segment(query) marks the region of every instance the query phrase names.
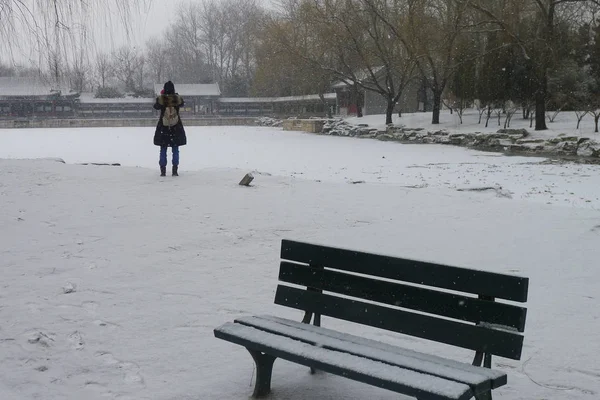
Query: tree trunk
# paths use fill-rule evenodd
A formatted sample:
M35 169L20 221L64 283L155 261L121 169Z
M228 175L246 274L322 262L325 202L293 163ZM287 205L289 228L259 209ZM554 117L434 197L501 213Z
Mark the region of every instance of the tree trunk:
M600 112L599 114L595 114L594 116L595 124L595 131L593 132L598 133L599 131L598 127L600 116Z
M539 87L536 92L535 99L536 105L536 117L535 130L538 131L547 129L546 122L546 104L548 85L548 70L552 62L552 57L551 50L547 47L554 43L554 23L555 7L558 2L552 1L548 3L548 10L545 31L545 42L541 57L538 67Z
M354 95L356 107L357 107L357 117L363 117L363 113L364 97L356 84L355 86L354 84L353 89Z
M433 91L433 101L432 120L432 124L439 124L440 122L441 99L441 95L442 95L441 91Z
M533 121L535 114L536 113L532 112L531 111L529 119L530 123L529 127L532 128L533 126Z
M393 110L395 105L395 101L393 99L389 99L387 100L386 113L386 125L391 124L392 124L392 120Z
M486 121L485 126L487 129L489 122L489 121L491 117L491 111L492 113L491 107L492 106L488 105L486 113Z
M542 87L537 91L536 96L535 126L535 131L543 130L547 130L545 114L546 108L546 82L542 82ZM545 81L547 79L542 79Z
M325 99L324 93L321 93L321 91L318 95L320 99L323 106L324 110L326 113L327 117L331 119L332 118L331 109L328 105Z

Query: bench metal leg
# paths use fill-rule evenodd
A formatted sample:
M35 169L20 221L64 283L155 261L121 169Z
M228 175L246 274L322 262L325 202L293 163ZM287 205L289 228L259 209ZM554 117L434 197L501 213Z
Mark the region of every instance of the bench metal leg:
M256 380L254 392L252 396L255 398L265 397L271 392L271 383L273 364L276 358L267 354L247 348L255 362L256 368Z
M472 365L477 366L482 366L486 368L491 368L492 364L492 355L490 354L479 351L477 351L473 361ZM492 391L488 392L484 393L474 396L476 400L492 400Z
M310 324L312 319L313 321L313 325L319 327L321 326L321 315L316 313L314 315L314 320L313 317L313 313L309 311L306 311L302 321L302 323L306 324ZM313 375L318 371L312 367L310 367L310 374ZM316 291L320 293L322 293L322 291L311 288L308 288L309 291Z
M492 393L490 390L489 392L483 393L479 395L476 395L475 398L477 400L492 400Z
M482 366L486 368L492 368L492 355L487 353L479 352L479 350L476 354L472 363L472 365L477 366Z

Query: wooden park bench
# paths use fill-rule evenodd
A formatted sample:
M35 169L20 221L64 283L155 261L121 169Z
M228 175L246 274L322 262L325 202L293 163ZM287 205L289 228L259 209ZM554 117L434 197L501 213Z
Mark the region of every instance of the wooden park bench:
M243 317L214 329L214 336L246 347L256 363L257 375L253 397L264 397L270 392L272 369L275 359L280 358L310 367L312 372L320 370L424 400L457 399L491 400L493 390L508 383L506 373L492 369L492 355L518 360L521 356L526 315L526 309L520 306L494 301L500 299L526 303L528 291L528 278L435 264L284 240L281 250L279 281L274 303L306 312L301 322L270 316ZM472 364L460 362L383 343L320 327L322 315L476 351Z

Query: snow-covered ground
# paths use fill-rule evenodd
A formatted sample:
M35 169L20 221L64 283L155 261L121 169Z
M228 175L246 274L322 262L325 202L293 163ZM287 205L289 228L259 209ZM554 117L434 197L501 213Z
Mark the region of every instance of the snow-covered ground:
M149 129L0 130L0 268L0 399L247 399L253 388L253 363L244 348L213 338L212 329L240 315L271 314L300 320L300 313L273 305L281 238L288 238L452 264L530 277L530 300L523 360L493 359L496 367L508 373L509 384L495 391L495 398L511 400L551 399L590 400L600 397L600 294L600 210L600 167L573 164L549 165L537 158L508 157L447 146L413 145L311 135L270 128L188 127L189 146L182 148L181 177L157 177L157 149L152 146ZM394 393L327 374L310 375L304 367L278 360L274 368L272 399L398 399ZM324 326L470 362L471 352L324 318ZM257 170L253 188L237 186L244 173ZM498 185L503 190L471 192L456 189ZM122 167L75 165L84 162L120 162ZM68 164L32 158L62 157Z
M468 109L464 112L462 125L456 113L450 114L449 110L442 110L440 117L440 124L431 124L431 112L423 113L405 113L399 118L397 114L393 115L393 124L402 124L409 128L421 127L433 131L444 129L451 133L460 132L472 133L477 132L492 133L504 127L505 116L501 116L501 122L499 126L497 117L493 114L486 129L485 124L485 115L482 119L482 123L478 123L479 119L478 110ZM518 113L513 116L510 125L511 130L525 128L530 132L532 138L542 138L547 139L563 134L570 136L578 136L600 139L600 133L594 133L594 119L592 114L586 115L582 120L577 130L577 118L574 112L560 112L555 118L554 122L546 121L548 130L536 131L530 127L530 121L522 119L522 114ZM354 117L344 118L349 122L355 124L364 124L381 129L385 129L385 115L369 115L360 118ZM548 111L547 117L553 116L553 111Z

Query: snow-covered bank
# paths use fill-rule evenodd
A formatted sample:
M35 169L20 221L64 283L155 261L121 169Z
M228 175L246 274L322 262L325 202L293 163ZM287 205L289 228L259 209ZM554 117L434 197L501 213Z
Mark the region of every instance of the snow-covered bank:
M431 131L444 130L450 133L473 133L477 132L488 133L494 133L499 129L504 128L505 115L501 115L500 125L494 114L486 127L484 115L480 124L478 110L468 109L464 112L462 124L456 113L452 114L447 110L443 110L440 116L440 124L431 124L431 112L404 113L400 118L397 114L393 114L393 125L402 125L409 128L420 128ZM553 122L547 121L548 130L540 131L535 131L529 120L525 119L518 113L513 116L508 127L514 129L525 129L531 132L532 138L551 139L560 135L584 137L592 139L600 139L600 134L594 132L594 123L593 116L587 115L581 122L577 130L577 118L574 112L565 111L558 114ZM352 125L365 124L377 129L385 130L385 115L369 115L360 118L354 117L348 117L343 119ZM546 116L551 116L553 112L548 112Z
M577 119L573 112L560 113L552 123L548 123L549 129L544 131L535 131L529 126L527 121L517 116L506 127L501 123L504 116L499 120L494 117L486 127L485 118L478 124L479 114L473 110L467 110L461 123L457 114L444 115L440 124L431 124L428 113L405 114L401 117L394 115L393 124L385 126L385 115L373 115L359 118L355 117L331 119L325 123L322 133L327 135L368 138L405 143L434 144L455 145L479 150L499 152L510 154L547 156L585 163L600 164L600 134L593 134L593 124L581 124L577 128ZM454 123L449 123L447 119L454 119Z
M600 394L597 333L600 329L600 299L597 295L600 272L594 261L600 258L600 211L576 207L560 207L496 197L492 192L459 192L441 188L408 189L394 185L352 185L342 182L313 182L292 177L258 176L252 189L236 186L242 170L192 170L178 178L158 178L154 170L124 167L67 165L53 161L0 160L2 287L0 294L0 394L17 399L246 399L252 390L253 364L245 349L213 338L211 329L240 315L268 313L300 319L302 314L273 305L280 239L290 238L522 275L531 278L529 309L523 360L516 362L495 358L495 366L508 372L509 384L497 390L494 396L508 400L551 398L555 400L592 400ZM277 360L273 380L273 399L398 399L396 394L326 374L310 375L304 367ZM467 361L472 353L324 318L324 325L359 335ZM496 175L506 173L499 164ZM598 196L598 184L590 188ZM273 162L273 171L282 169Z
M364 138L371 138L386 141L394 141L407 144L438 144L462 146L478 150L501 152L508 154L573 157L569 160L586 163L600 164L600 142L587 137L559 135L551 138L535 138L525 129L500 129L496 132L473 132L457 131L453 133L443 129L431 130L426 130L422 128L410 128L403 125L389 125L383 130L377 129L365 124L353 125L344 120L328 120L324 125L322 133L333 136L344 136Z

